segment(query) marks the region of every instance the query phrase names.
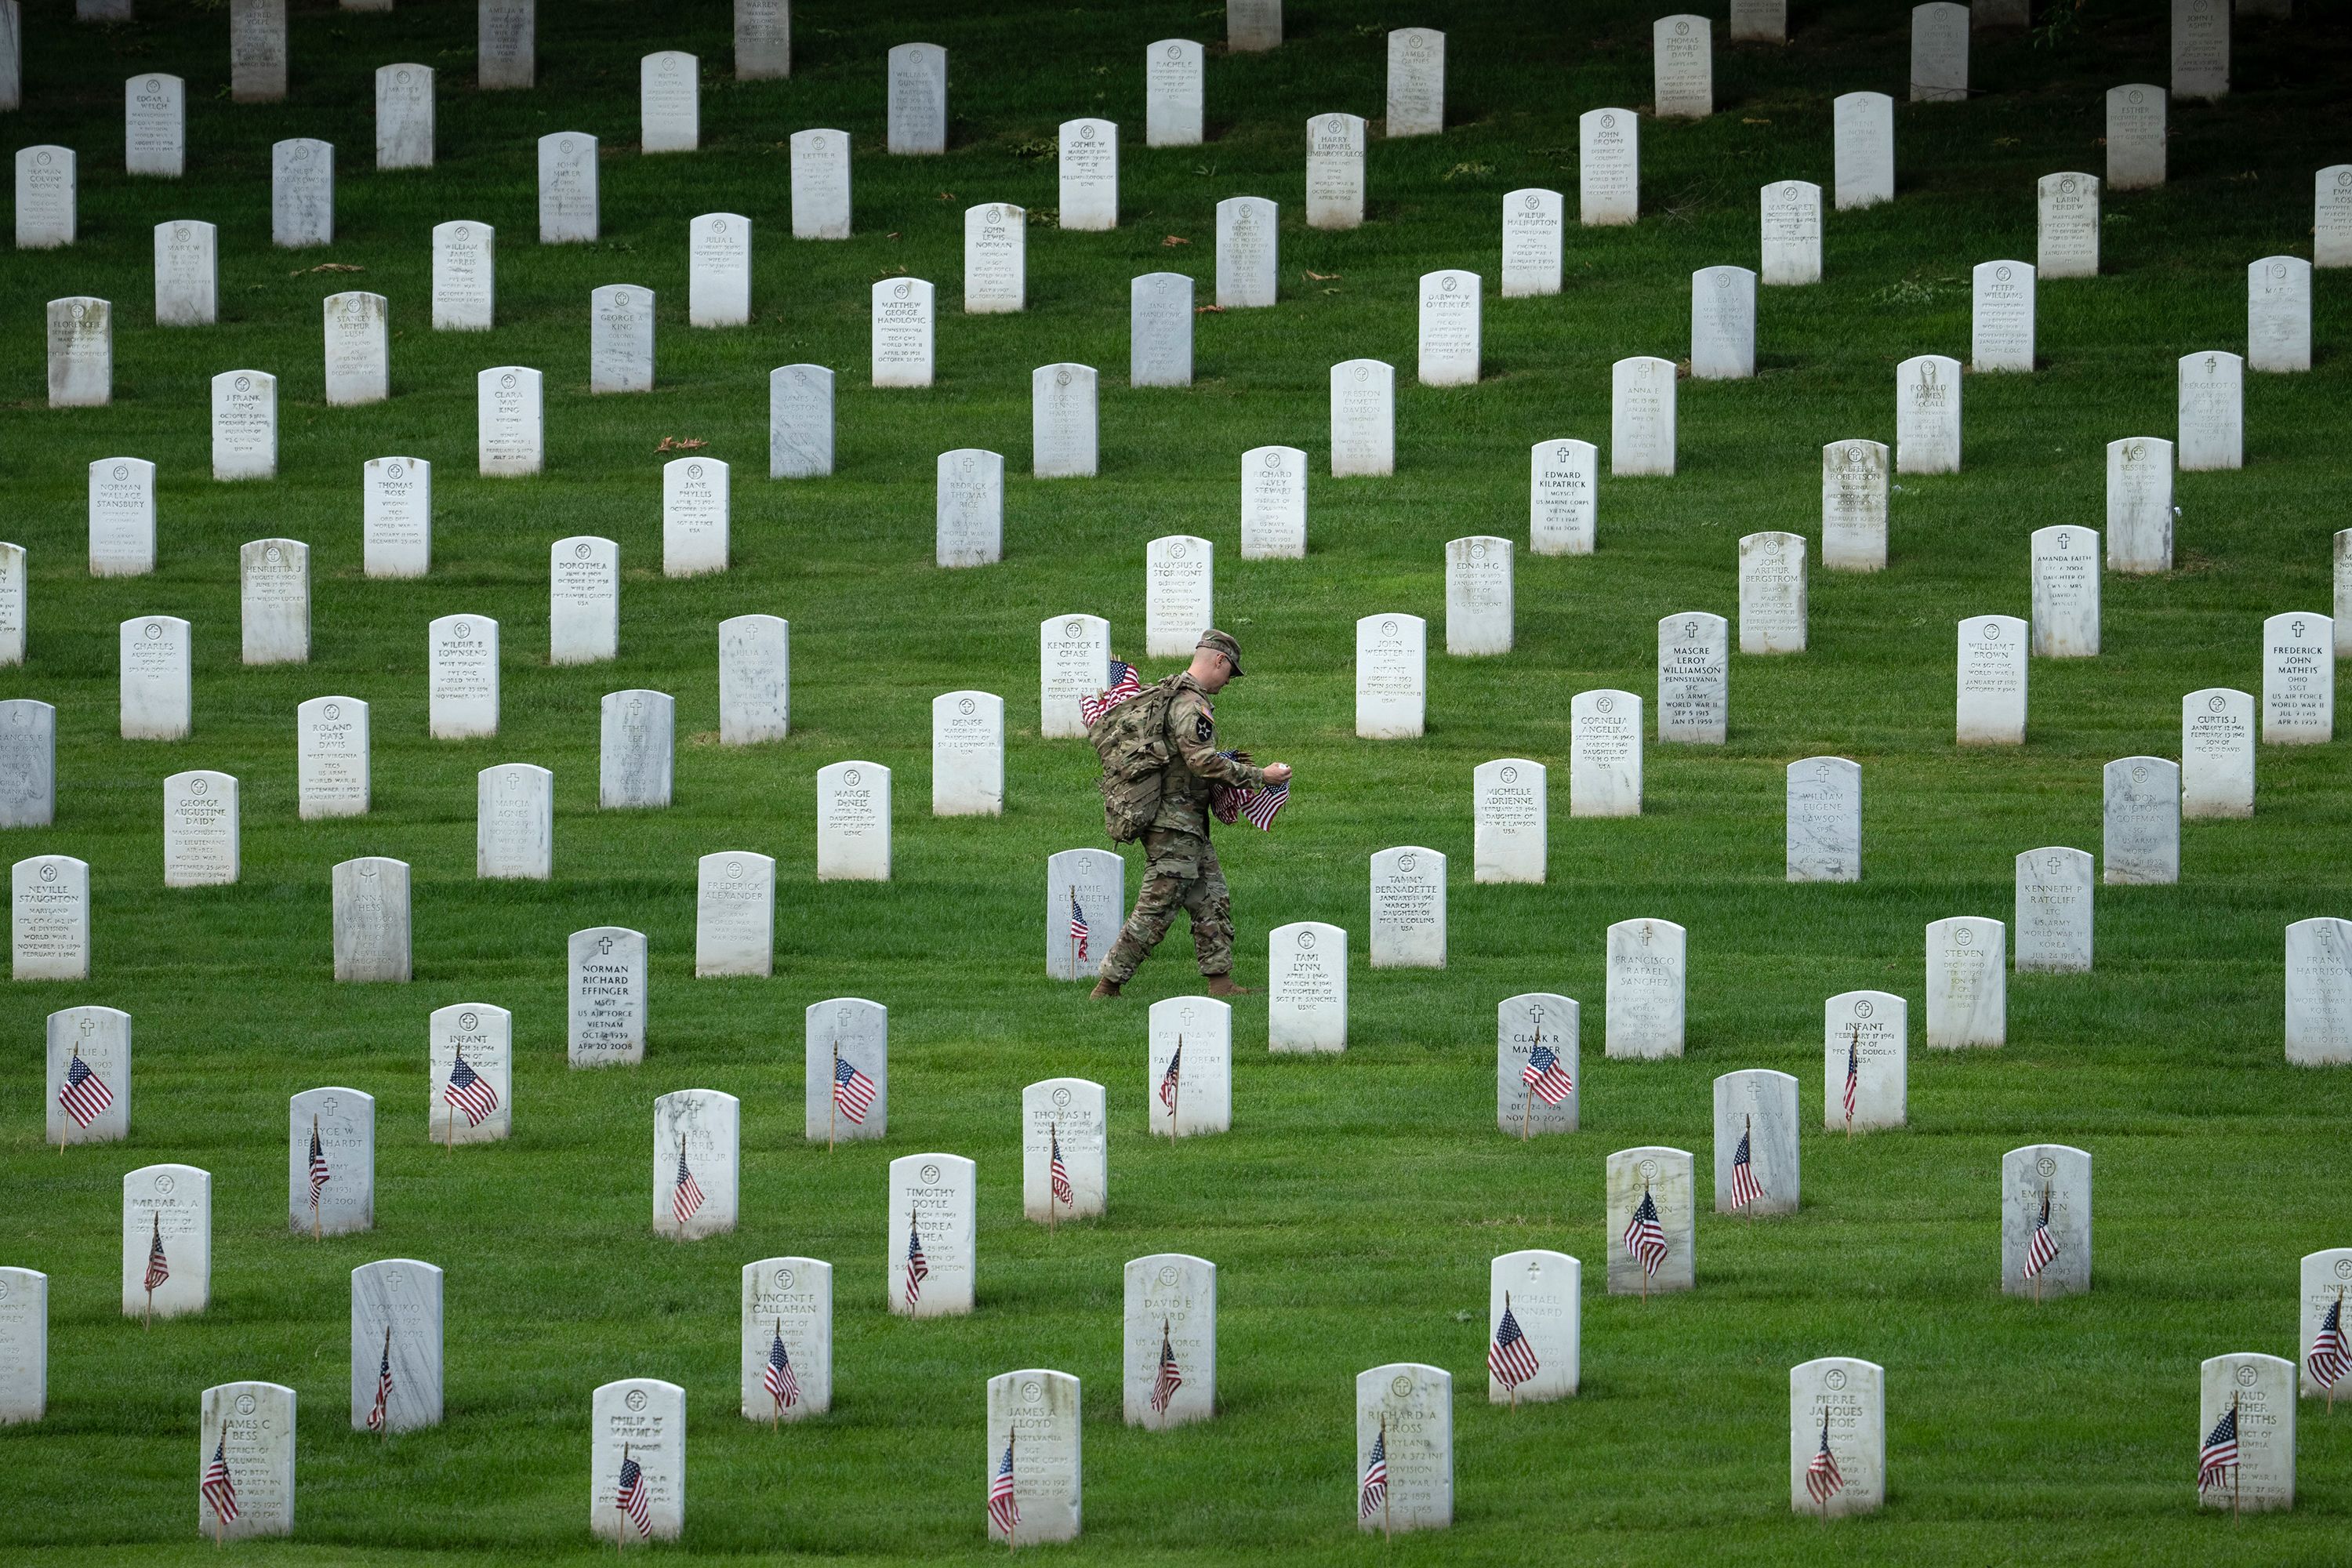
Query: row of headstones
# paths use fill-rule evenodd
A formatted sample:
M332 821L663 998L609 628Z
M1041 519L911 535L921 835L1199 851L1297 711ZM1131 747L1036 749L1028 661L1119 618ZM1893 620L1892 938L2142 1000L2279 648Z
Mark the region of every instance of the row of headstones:
M982 1486L988 1538L1009 1544L1075 1541L1082 1531L1082 1387L1076 1375L1034 1367L988 1379ZM1427 1363L1392 1363L1361 1372L1355 1380L1356 1526L1365 1533L1449 1528L1454 1521L1453 1373ZM616 1542L678 1539L686 1527L687 1390L660 1379L631 1378L601 1384L592 1394L589 1524L593 1535ZM1790 1369L1788 1474L1791 1511L1826 1519L1878 1512L1887 1499L1885 1368L1857 1358L1831 1355ZM1186 1254L1159 1254L1128 1264L1124 1414L1128 1425L1161 1429L1214 1414L1214 1266ZM200 1405L197 1530L217 1540L293 1533L297 1391L268 1382L238 1382L205 1389ZM2207 1438L2226 1416L2236 1434L2226 1477L2208 1482L2200 1447L2200 1505L2263 1511L2293 1508L2295 1474L2295 1364L2268 1353L2230 1352L2200 1363L2199 1433ZM1516 1353L1538 1368L1528 1383L1531 1402L1575 1393L1577 1259L1533 1248L1493 1260L1489 1294L1505 1300L1493 1322L1512 1325ZM439 1345L439 1269L404 1259L353 1271L355 1345L365 1300L384 1326L387 1347L404 1339ZM820 1294L829 1313L830 1268L821 1260L782 1257L746 1268L747 1311L754 1269L770 1268L793 1308ZM425 1367L362 1368L354 1350L353 1422L386 1375L393 1394ZM744 1416L762 1421L752 1398L775 1400L750 1384L754 1335L746 1328ZM788 1352L794 1420L818 1412ZM21 1292L46 1307L46 1276L6 1269ZM1489 1403L1516 1403L1489 1364ZM771 1338L783 1345L788 1318L778 1312ZM810 1356L811 1372L829 1378L830 1363ZM1532 1300L1523 1314L1509 1286Z

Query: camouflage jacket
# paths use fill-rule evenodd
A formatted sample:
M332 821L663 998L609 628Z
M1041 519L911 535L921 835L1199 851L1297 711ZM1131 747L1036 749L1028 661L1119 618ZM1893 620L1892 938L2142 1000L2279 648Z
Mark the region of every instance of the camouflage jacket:
M1265 785L1264 770L1219 753L1211 699L1187 671L1170 678L1174 691L1169 705L1167 732L1173 756L1163 774L1161 804L1150 825L1157 829L1184 831L1204 836L1210 831L1212 792L1218 784L1255 789Z

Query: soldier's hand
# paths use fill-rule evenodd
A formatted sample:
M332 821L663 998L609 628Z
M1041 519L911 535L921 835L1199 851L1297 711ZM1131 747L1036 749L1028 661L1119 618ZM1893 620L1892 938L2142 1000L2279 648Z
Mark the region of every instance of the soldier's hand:
M1292 775L1292 769L1288 763L1276 763L1267 765L1264 771L1266 781L1269 784L1278 785L1286 784Z

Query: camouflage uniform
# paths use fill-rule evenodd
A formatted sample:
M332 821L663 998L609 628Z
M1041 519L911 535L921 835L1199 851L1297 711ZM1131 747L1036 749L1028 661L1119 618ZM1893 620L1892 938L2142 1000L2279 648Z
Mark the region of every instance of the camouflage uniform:
M1209 837L1212 793L1218 784L1255 789L1265 784L1262 768L1218 754L1211 699L1187 671L1171 678L1167 734L1175 756L1164 772L1160 807L1141 837L1148 860L1138 901L1099 969L1101 980L1123 984L1163 938L1179 906L1190 914L1199 971L1205 978L1229 974L1234 963L1230 895Z

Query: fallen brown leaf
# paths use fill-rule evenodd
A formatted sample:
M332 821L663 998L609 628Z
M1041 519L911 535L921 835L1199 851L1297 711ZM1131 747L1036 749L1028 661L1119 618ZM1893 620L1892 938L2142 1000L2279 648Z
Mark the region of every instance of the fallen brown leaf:
M1321 274L1309 269L1303 269L1306 277L1310 279L1318 281L1329 281L1338 280L1341 275L1334 274Z
M367 270L363 266L333 262L319 264L310 268L296 269L288 276L297 278L309 274L326 273L362 273Z
M1171 235L1164 237L1161 243L1164 247L1172 247L1190 245L1192 241L1181 237Z
M1223 313L1226 308L1221 305L1212 304L1196 307L1195 314L1209 313Z
M656 449L656 453L696 450L707 447L708 441L700 438L665 437Z

